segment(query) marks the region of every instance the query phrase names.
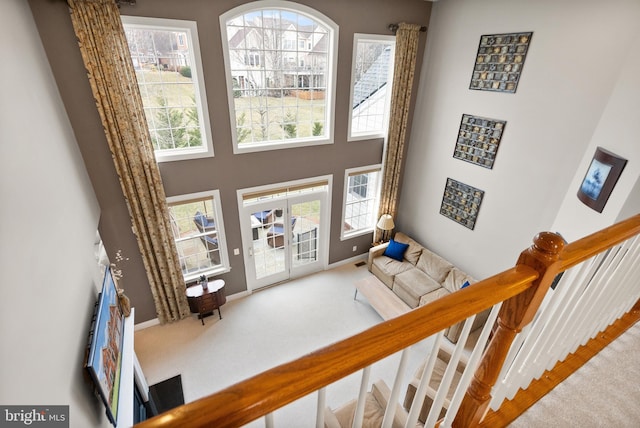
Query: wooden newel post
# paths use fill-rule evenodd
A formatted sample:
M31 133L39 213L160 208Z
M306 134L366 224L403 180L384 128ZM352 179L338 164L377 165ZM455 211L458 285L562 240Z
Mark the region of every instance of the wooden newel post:
M496 322L497 326L495 332L484 353L455 418L452 426L465 428L479 425L487 410L491 399L491 389L496 382L515 336L532 320L557 272L552 266L558 259L564 245L564 241L559 235L549 232L541 232L534 239L533 245L521 253L516 265L526 265L537 270L540 274L528 290L505 301L502 306Z

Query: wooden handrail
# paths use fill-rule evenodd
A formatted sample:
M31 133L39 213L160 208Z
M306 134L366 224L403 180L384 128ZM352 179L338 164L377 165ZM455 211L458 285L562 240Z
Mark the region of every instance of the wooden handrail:
M136 425L141 428L160 427L236 427L241 426L370 365L469 317L528 289L538 277L537 271L525 266L518 266L444 297L401 316L376 325L361 333L316 351L291 362L278 366L209 396L184 405Z
M553 278L559 273L619 243L640 233L640 214L629 219L563 247L562 239L557 235L545 232L537 236L532 247L522 253L515 267L425 305L398 317L379 324L361 333L269 370L206 397L184 405L136 425L143 428L158 427L237 427L252 421L370 365L498 303L503 302L496 329L454 421L455 426L477 426L488 406L488 390L494 384L515 334L531 321Z
M634 236L640 234L640 213L620 222L566 245L560 256L560 260L559 271L562 272Z

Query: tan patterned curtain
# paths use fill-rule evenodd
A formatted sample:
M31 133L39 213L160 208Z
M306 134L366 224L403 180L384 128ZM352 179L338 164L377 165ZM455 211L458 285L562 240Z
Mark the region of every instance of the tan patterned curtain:
M144 114L142 102L125 35L115 0L68 0L73 24L94 96L131 218L133 231L136 236L153 296L158 317L161 323L178 320L189 314L184 282L170 225L166 199Z
M406 129L414 77L420 30L420 25L400 23L396 33L396 39L394 73L390 111L390 119L388 136L383 165L383 174L380 204L378 218L384 214L390 214L395 220L397 211L398 197L398 192L402 175L402 167L405 148L407 130ZM379 242L382 230L376 229L373 242Z

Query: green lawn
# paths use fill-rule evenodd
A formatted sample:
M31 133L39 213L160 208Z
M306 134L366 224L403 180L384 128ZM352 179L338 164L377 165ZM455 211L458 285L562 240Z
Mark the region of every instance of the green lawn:
M325 103L323 99L309 100L293 96L274 97L260 96L241 96L234 99L236 114L237 132L240 142L279 141L289 138L304 138L314 136L314 126L316 134L324 128L325 118ZM177 72L140 69L135 72L141 85L141 91L146 109L162 107L163 101L166 106L185 109L195 106L195 89L190 78L184 77Z

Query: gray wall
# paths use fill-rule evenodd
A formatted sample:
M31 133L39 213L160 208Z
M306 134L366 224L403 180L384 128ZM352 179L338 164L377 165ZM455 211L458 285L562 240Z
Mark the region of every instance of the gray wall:
M70 405L71 427L108 427L105 410L83 378L83 365L91 317L100 281L94 249L99 210L68 119L45 55L27 3L21 0L3 0L0 6L0 38L5 41L4 52L12 66L0 68L0 125L2 132L0 147L0 271L3 275L0 290L0 336L1 340L0 401L3 405Z
M515 0L444 0L433 5L423 70L415 113L398 221L400 227L479 279L513 266L520 251L530 245L534 235L543 230L559 231L570 240L611 224L627 198L636 199L631 190L638 177L638 145L637 128L639 84L637 80L640 3L636 0L617 0L609 2L574 0L560 2ZM516 94L469 90L469 83L481 34L534 31L534 33ZM598 214L577 200L576 193L596 144L625 156L630 161L603 214ZM493 170L452 158L462 113L507 120ZM475 228L471 231L438 213L447 176L486 191Z
M235 0L213 1L138 0L135 6L121 6L121 14L192 20L197 22L215 153L215 158L161 163L160 168L167 196L196 192L217 188L221 195L228 248L242 250L236 192L240 188L329 174L334 175L332 199L329 262L334 263L354 256L367 250L372 239L371 234L344 241L339 240L342 210L344 169L382 162L382 139L346 143L353 36L354 32L388 34L387 24L404 21L427 25L432 3L410 0L389 1L385 0L316 1L308 0L299 2L315 8L335 21L339 26L335 143L325 146L233 155L219 21L219 15L245 2ZM65 1L29 0L38 28L101 208L100 231L111 260L118 249L131 260L122 263L123 285L136 308L137 320L143 321L155 318L155 310L135 239L131 233L128 215L86 77ZM246 290L243 256L230 252L231 272L220 277L227 282L227 294L233 294ZM427 36L423 34L421 40L421 52ZM354 245L360 249L355 253L351 250Z

